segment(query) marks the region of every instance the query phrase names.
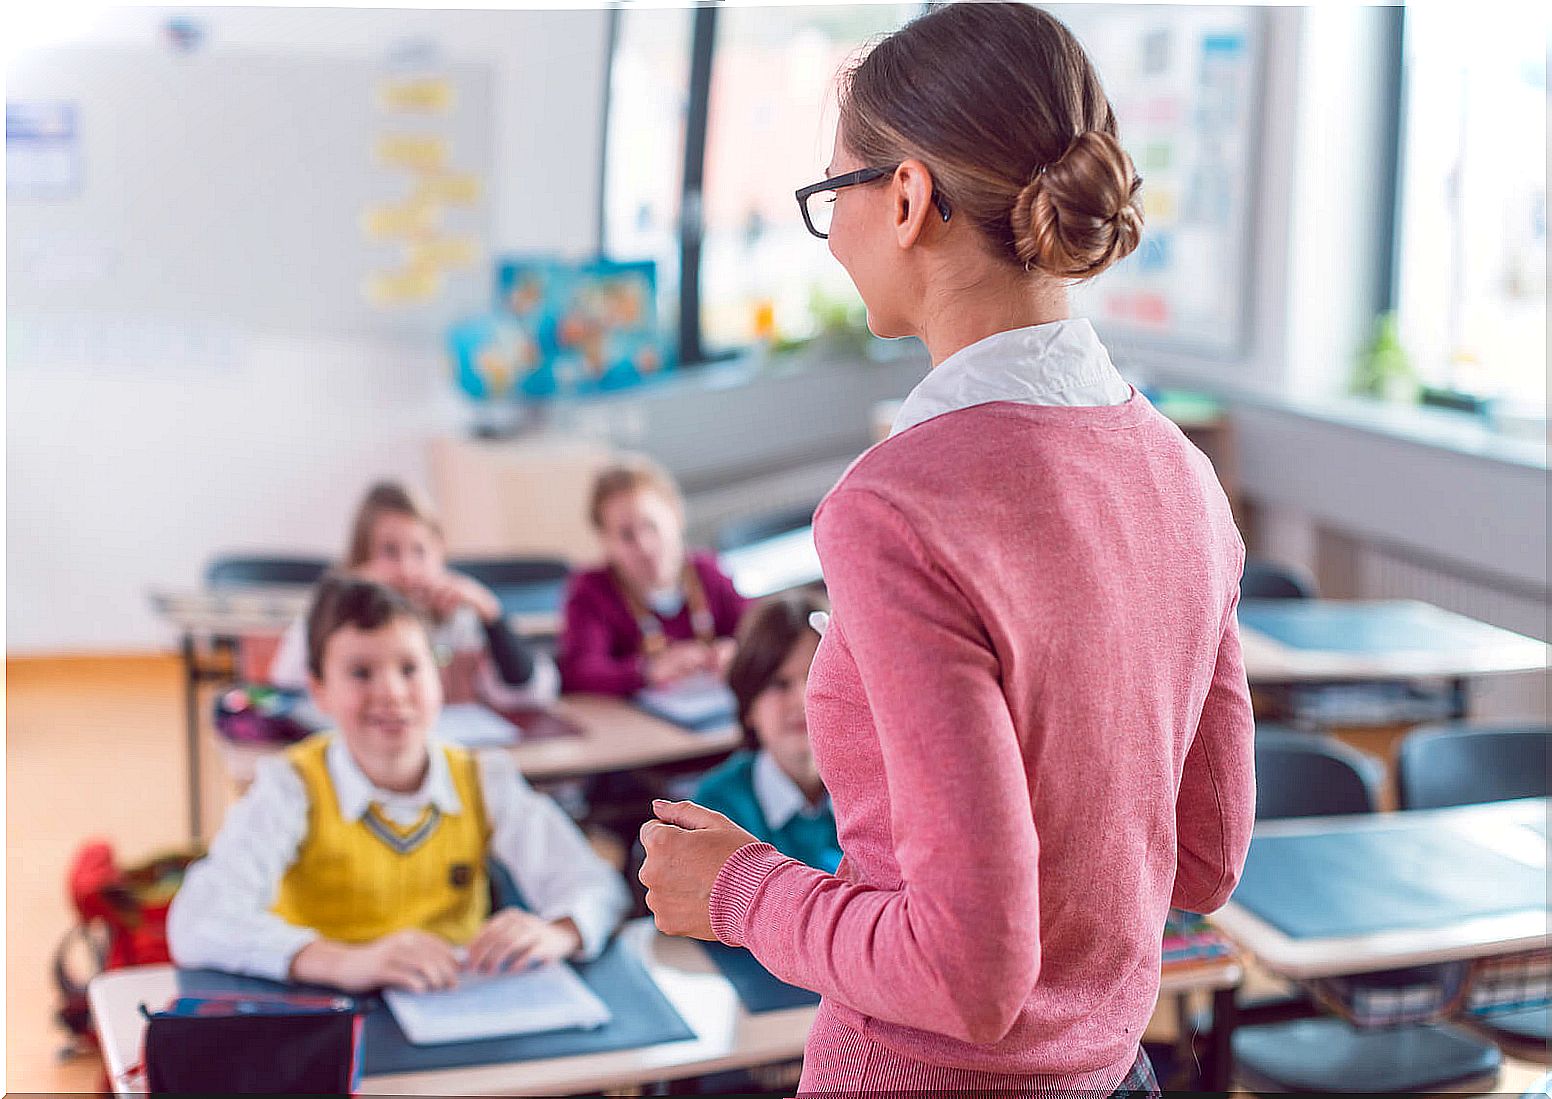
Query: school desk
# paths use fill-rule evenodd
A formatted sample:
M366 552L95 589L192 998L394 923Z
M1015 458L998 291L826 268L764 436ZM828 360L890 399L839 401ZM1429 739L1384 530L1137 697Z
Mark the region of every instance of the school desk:
M238 640L245 637L278 637L307 610L313 588L307 586L269 585L196 590L153 589L149 595L154 610L180 633L179 651L184 673L185 736L190 839L198 845L204 839L200 781L201 686L205 684L230 684L240 677ZM559 609L524 612L508 617L512 629L523 637L553 635L559 627Z
M620 934L643 961L649 974L695 1035L693 1039L613 1052L445 1069L429 1072L370 1075L362 1079L361 1093L525 1095L557 1095L629 1088L800 1059L816 1009L809 1005L755 1013L745 1010L733 986L697 942L659 935L648 918L629 923ZM140 966L101 974L89 984L89 1000L109 1079L116 1094L144 1093L145 1081L137 1072L144 1026L139 1005L155 1010L177 995L177 978L172 966ZM1239 965L1231 961L1164 973L1160 994L1182 994L1199 989L1226 990L1239 983Z
M365 1076L361 1093L523 1095L558 1095L618 1089L799 1059L816 1009L809 1006L752 1014L744 1010L733 987L694 941L661 936L646 919L631 922L622 932L628 946L639 954L649 974L695 1034L693 1039L612 1052L419 1072ZM137 1009L141 1003L155 1010L176 995L176 976L171 966L148 966L108 972L92 980L88 994L110 1081L119 1095L145 1091L145 1082L130 1071L139 1061L143 1022Z
M1213 917L1213 923L1276 975L1291 979L1309 979L1516 953L1545 947L1548 933L1547 842L1548 799L1539 798L1443 809L1270 821L1257 824L1242 880L1229 904Z
M742 731L733 723L701 731L691 731L650 715L625 700L595 695L565 695L550 706L549 711L578 730L575 736L551 736L517 743L503 750L510 752L522 774L533 783L635 770L726 753L743 744ZM284 751L284 746L240 744L217 737L217 749L230 779L243 786L251 782L259 759Z

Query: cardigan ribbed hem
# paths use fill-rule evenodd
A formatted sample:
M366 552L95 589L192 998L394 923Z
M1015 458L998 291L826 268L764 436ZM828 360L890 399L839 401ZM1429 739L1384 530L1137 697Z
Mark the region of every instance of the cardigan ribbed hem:
M709 901L709 913L712 929L720 941L731 946L743 946L746 919L755 897L770 873L787 859L770 843L754 842L741 847L728 858L715 879Z

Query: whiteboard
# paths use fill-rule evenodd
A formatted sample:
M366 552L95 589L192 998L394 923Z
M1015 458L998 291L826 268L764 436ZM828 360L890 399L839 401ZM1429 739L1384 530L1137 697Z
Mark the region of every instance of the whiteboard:
M1252 7L1088 4L1055 6L1051 10L1076 34L1096 66L1118 118L1122 141L1141 176L1145 229L1142 243L1130 258L1073 291L1073 304L1103 329L1138 347L1156 346L1213 357L1232 357L1249 343L1254 269L1252 245L1260 152L1262 90L1265 78L1263 13Z
M151 48L59 48L22 54L7 73L7 101L73 104L78 138L78 181L54 194L7 195L8 310L13 318L36 324L51 316L150 318L195 326L329 335L438 334L453 316L490 304L488 189L491 177L491 78L487 65L457 64L438 68L453 89L453 106L440 114L391 114L376 99L389 65L368 56L278 56L232 51L185 54ZM410 171L379 161L379 139L403 132L441 135L449 166L483 181L477 197L465 206L439 208L443 232L476 242L481 253L467 269L450 273L434 301L385 307L368 301L363 285L374 272L403 266L404 243L369 239L361 222L368 207L407 200L417 182Z

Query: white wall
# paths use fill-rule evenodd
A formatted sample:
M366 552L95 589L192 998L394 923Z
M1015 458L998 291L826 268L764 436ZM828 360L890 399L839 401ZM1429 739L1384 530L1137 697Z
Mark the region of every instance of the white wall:
M145 344L97 352L92 341L42 361L11 346L7 364L7 644L10 652L157 648L168 644L172 634L150 614L145 592L151 585L191 586L213 553L243 547L338 552L348 511L368 480L385 475L424 481L424 444L432 434L460 426L463 413L448 387L441 351L432 341L374 341L221 336L214 347L184 332L152 332ZM495 70L494 248L587 251L595 247L607 16L603 11L443 11L233 8L196 10L210 50L275 50L379 56L403 39L434 38L449 61L487 61ZM114 9L87 35L89 45L155 46L168 9ZM13 284L28 272L12 269Z

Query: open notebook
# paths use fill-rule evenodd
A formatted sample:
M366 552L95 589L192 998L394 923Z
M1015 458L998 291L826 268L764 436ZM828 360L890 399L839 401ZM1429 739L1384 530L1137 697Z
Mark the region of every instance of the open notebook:
M719 679L707 673L689 677L667 686L643 689L635 697L637 704L649 713L692 730L705 730L730 723L736 717L737 703L731 690Z
M435 735L441 740L468 748L503 746L515 744L523 734L519 727L489 708L478 703L455 703L443 706L435 728Z
M487 976L465 975L454 989L425 993L388 989L382 995L406 1037L414 1045L430 1045L579 1028L592 1030L610 1021L611 1012L567 963L553 962L518 973Z

